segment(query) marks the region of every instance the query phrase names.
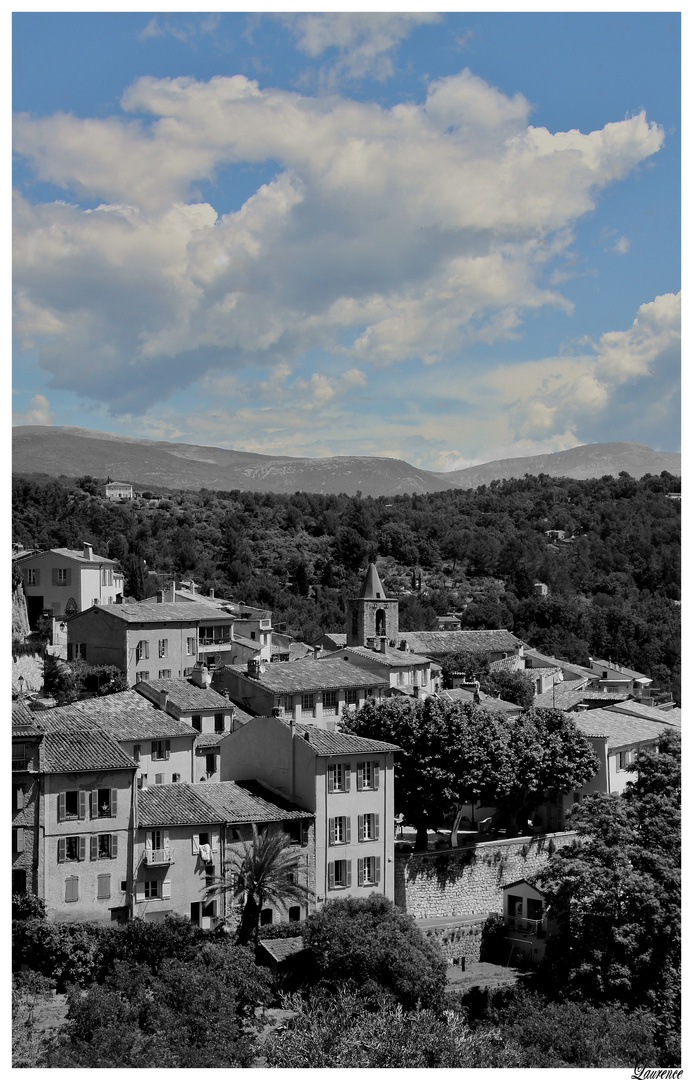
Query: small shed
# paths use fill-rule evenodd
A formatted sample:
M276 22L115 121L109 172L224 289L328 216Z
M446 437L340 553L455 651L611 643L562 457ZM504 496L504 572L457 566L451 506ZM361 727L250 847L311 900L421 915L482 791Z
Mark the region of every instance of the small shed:
M269 968L275 980L283 982L301 963L300 955L304 952L303 938L299 935L294 937L269 939L261 939L258 944L257 955L257 962Z
M525 879L520 879L503 886L503 919L510 948L510 955L522 956L535 965L543 958L547 931L547 921L543 893Z

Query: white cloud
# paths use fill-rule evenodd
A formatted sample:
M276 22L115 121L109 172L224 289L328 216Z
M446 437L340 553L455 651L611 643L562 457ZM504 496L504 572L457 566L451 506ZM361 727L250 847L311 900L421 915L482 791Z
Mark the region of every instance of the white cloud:
M309 57L316 58L331 48L337 48L338 60L323 70L323 75L333 83L343 79L375 78L381 82L393 74L393 65L389 54L420 25L439 21L440 15L429 13L330 12L286 15L282 19L292 30L296 38L298 48Z
M592 132L553 133L529 125L529 105L520 94L509 98L468 71L431 83L423 104L399 104L389 109L336 96L325 98L266 88L239 75L208 80L142 78L129 87L121 101L128 118L17 117L15 149L31 163L38 177L100 205L88 210L67 202L33 205L18 195L15 214L15 272L18 332L25 345L35 342L54 385L107 404L113 413L136 414L210 373L294 363L310 350L328 351L358 371L410 359L432 362L459 358L470 341L499 342L519 335L525 312L549 304L569 311L570 304L544 281L554 266L568 260L575 221L594 208L599 191L661 148L663 132L641 114ZM277 162L277 174L234 211L220 215L210 203L190 201L196 184L240 164Z
M616 253L627 255L630 250L630 240L625 236L620 236L613 245L610 250Z
M43 394L37 394L30 400L28 410L24 413L13 413L12 420L14 426L50 426L53 422L53 415L51 411L48 399Z

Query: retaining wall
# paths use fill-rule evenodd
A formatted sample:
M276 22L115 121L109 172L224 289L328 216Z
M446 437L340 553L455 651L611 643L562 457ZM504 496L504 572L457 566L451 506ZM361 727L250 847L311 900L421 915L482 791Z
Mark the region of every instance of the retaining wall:
M550 853L557 848L573 843L576 832L563 832L486 842L463 848L423 853L395 853L395 904L418 919L448 917L467 915L486 915L490 912L502 913L502 887L510 883L528 877L545 865Z

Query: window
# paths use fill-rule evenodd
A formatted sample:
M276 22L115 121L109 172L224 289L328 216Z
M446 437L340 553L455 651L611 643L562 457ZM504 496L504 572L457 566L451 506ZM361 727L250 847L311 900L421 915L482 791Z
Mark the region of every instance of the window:
M205 766L207 775L213 775L216 771L216 754L212 753L205 754L206 760L206 766Z
M355 609L352 613L352 636L357 638L359 629L358 622L358 613Z
M101 573L101 582L102 586L106 586L108 583L108 572L106 568L102 568Z
M379 786L379 763L372 761L363 761L357 763L357 790L377 790Z
M146 659L149 659L149 642L146 640L140 640L136 647L136 662Z
M117 813L117 789L104 788L104 789L94 789L91 794L91 818L115 817Z
M13 811L20 811L24 809L25 799L24 786L20 784L13 784Z
M153 740L151 746L151 756L153 760L169 760L170 756L170 740Z
M541 921L543 914L543 903L541 899L528 897L526 902L527 912L527 918L530 920Z
M314 694L301 694L301 708L303 712L314 713Z
M266 908L260 911L260 925L263 926L267 925L271 925L273 921L273 912L271 908Z
M350 789L350 765L339 763L328 766L328 792L348 792Z
M148 681L150 677L150 672L147 670L143 670L136 673L136 682Z
M345 844L350 842L350 818L347 816L339 816L329 819L329 840L330 844Z
M172 776L172 782L175 783L179 783L181 774L179 773L173 773Z
M616 759L616 763L617 771L624 771L630 763L632 763L636 758L636 751L632 750L617 752Z
M251 640L256 640L256 632L251 630L250 635Z
M12 870L12 893L23 893L27 891L27 871L20 868Z
M58 821L77 819L84 819L86 816L86 810L87 792L74 790L58 793Z
M380 883L380 857L368 857L358 860L358 880L360 886L377 885Z
M144 899L155 899L159 898L161 894L160 889L160 883L158 879L154 880L145 880L143 884Z
M214 715L214 729L216 733L220 733L224 731L224 717L223 713L219 713Z
M73 861L83 861L86 856L86 837L74 836L58 839L58 862Z
M323 699L323 712L335 712L337 704L337 692L333 690L331 691L325 691Z
M97 899L109 899L111 895L111 874L99 874L97 877Z
M428 682L428 673L426 669L421 669L420 676L420 686L426 686Z
M91 860L116 858L118 850L118 839L117 835L107 834L98 834L90 837L90 854Z
M79 878L76 876L72 876L65 879L65 901L70 902L79 901Z
M375 841L379 839L379 814L370 813L369 814L359 815L358 821L359 835L359 841L366 842L371 841Z
M185 668L183 672L184 677L187 678L191 676L193 672L193 668L188 667L190 668Z
M120 885L120 891L122 892L126 892L127 890L127 880L121 880Z
M156 785L160 785L164 783L164 774L162 773L156 773L155 776L155 783Z
M159 679L167 679L171 678L171 669L160 669L158 675Z
M13 743L12 752L12 769L22 771L27 770L32 759L32 750L24 743Z
M187 637L186 642L186 653L188 656L195 655L196 649L196 641L195 637Z
M59 586L66 586L69 582L69 570L65 568L58 568L57 571L56 581L53 583Z
M296 820L285 823L285 830L288 834L291 843L305 845L307 842L307 822L300 820Z
M301 907L297 905L291 906L288 910L288 914L289 922L295 922L301 920Z
M141 745L136 743L133 747L133 759L137 765L139 764L141 759Z
M200 715L193 715L191 718L191 723L193 727L194 727L196 731L201 732L202 730L202 719Z
M13 854L22 853L24 850L24 827L18 827L12 829L12 850Z
M35 569L28 569L25 571L26 577L26 584L31 586L35 586L39 584L40 579L39 574L39 570L34 568Z
M72 648L72 657L76 660L80 659L82 660L86 660L86 643L73 643Z
M216 916L216 901L210 901L202 904L202 917L207 918L214 919Z
M351 886L351 860L338 860L333 862L328 863L328 886L330 889L347 888Z
M158 652L159 658L168 657L168 639L160 639L158 643Z
M346 704L349 706L357 704L357 689L347 689L345 697Z

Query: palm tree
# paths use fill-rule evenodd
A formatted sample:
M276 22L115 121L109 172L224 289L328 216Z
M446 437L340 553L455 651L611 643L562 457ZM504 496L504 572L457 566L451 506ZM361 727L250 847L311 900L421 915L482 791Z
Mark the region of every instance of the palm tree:
M303 863L302 853L289 850L291 839L283 832L258 831L257 825L253 824L253 838L251 843L243 843L243 852L234 851L225 866L225 875L207 889L206 898L226 896L242 900L243 908L237 938L239 944L257 943L258 939L260 911L269 903L286 910L288 901L308 901L312 896L311 890L297 879Z

